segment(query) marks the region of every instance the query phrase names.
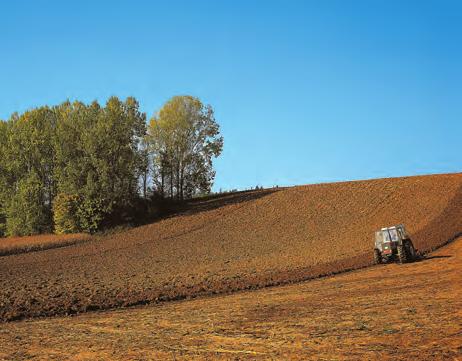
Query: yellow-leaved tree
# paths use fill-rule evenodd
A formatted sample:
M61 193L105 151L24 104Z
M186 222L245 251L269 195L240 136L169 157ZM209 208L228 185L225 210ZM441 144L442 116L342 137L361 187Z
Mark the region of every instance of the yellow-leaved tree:
M166 102L159 112L150 121L148 132L148 137L154 169L153 180L155 190L164 197L180 200L192 197L196 194L209 193L215 176L212 160L220 155L223 147L223 138L220 134L219 127L215 120L213 110L210 105L204 105L198 98L190 96L175 96Z

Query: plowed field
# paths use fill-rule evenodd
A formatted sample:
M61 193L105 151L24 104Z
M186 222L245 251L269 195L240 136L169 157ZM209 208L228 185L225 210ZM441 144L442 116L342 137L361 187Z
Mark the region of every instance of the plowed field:
M0 239L0 256L30 252L62 247L85 242L91 238L88 234L68 234L64 235L48 234L23 237L12 237Z
M0 360L73 360L77 361L142 360L349 360L455 360L462 360L462 238L431 254L422 261L403 265L393 264L376 266L331 277L290 285L158 305L88 313L74 317L62 317L6 323L0 327Z
M462 174L451 174L314 185L243 193L191 202L185 213L145 226L73 246L23 254L0 257L0 321L13 320L26 317L53 315L171 300L298 281L345 270L363 267L372 264L372 237L375 229L385 226L403 222L411 233L415 246L422 250L429 250L443 244L462 230Z

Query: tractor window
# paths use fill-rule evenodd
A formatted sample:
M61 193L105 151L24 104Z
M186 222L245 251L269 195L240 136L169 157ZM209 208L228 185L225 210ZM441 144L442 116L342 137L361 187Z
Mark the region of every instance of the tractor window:
M389 230L389 231L392 242L394 242L398 241L399 237L398 236L397 230L396 229L393 229Z
M383 231L382 234L383 238L383 242L385 243L390 242L390 237L388 232L387 231Z

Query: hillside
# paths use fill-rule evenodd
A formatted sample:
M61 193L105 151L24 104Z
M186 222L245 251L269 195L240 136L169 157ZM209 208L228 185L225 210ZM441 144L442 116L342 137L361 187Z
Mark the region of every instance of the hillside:
M96 238L89 242L56 249L0 257L0 319L5 321L28 317L73 313L99 309L185 298L198 295L233 291L296 281L372 264L372 240L374 229L403 222L411 233L416 247L424 251L432 249L446 242L462 230L462 174L449 174L314 185L241 193L191 202L184 213L155 223L103 238Z

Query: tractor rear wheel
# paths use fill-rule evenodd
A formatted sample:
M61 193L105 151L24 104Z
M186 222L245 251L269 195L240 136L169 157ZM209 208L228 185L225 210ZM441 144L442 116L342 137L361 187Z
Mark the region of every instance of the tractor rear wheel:
M374 263L377 264L381 264L382 262L382 257L380 251L378 249L374 249Z
M406 263L408 260L408 256L406 248L404 244L397 246L397 253L398 259L400 263Z
M411 240L407 240L405 244L408 257L409 261L414 261L417 257L416 252Z

